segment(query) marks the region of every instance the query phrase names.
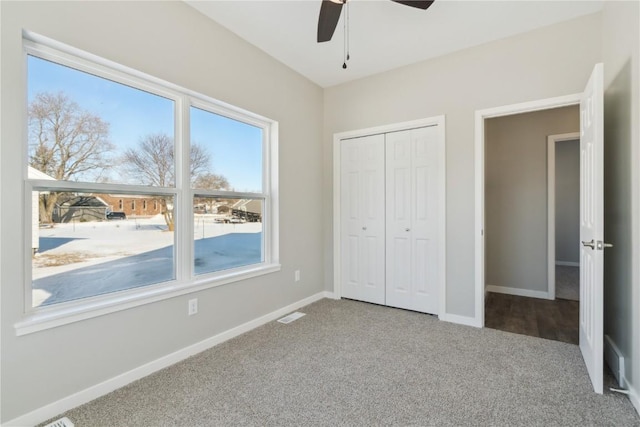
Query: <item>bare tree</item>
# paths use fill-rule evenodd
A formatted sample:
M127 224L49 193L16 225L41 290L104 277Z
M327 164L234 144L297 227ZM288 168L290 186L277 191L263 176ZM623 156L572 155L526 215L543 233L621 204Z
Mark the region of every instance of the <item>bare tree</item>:
M89 111L83 109L63 92L55 94L44 92L36 95L28 108L29 138L29 162L32 167L58 180L97 180L109 166L109 155L115 147L109 142L109 124ZM51 192L40 196L40 205L41 219L48 222L52 221L52 212L61 193Z
M229 190L230 186L227 178L221 175L208 172L197 176L193 181L193 188L197 189L218 190ZM229 203L230 200L218 198L213 199L209 197L196 197L194 200L194 204L200 206L204 206L206 212L210 212L217 203Z
M196 176L193 181L193 187L197 189L206 189L215 190L219 189L228 190L230 187L227 178L221 175L208 172L203 174Z
M129 175L140 184L163 187L170 187L175 185L175 151L173 139L165 134L151 134L142 138L136 147L127 149L122 156L122 164ZM204 147L194 143L190 149L190 172L191 182L195 181L196 177L203 175L210 163L210 156ZM174 203L170 198L160 198L164 217L170 231L174 230L173 210L169 206Z
M142 138L135 148L129 148L123 153L122 162L129 175L139 184L162 187L169 187L175 185L175 180L174 165L175 161L174 150L174 144L172 138L164 134L151 134Z

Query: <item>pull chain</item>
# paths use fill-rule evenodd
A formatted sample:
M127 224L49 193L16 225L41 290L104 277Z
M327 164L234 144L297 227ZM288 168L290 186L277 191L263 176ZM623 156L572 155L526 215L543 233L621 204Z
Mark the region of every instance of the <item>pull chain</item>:
M348 41L348 16L349 4L344 1L345 5L345 15L343 21L343 64L342 68L346 70L347 66L346 62L348 59L347 47Z

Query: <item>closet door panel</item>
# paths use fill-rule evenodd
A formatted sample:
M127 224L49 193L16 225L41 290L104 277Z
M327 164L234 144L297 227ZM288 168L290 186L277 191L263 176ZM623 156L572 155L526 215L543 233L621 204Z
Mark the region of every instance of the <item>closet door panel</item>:
M384 231L384 142L383 136L373 136L341 141L341 227L341 244L342 264L341 274L342 296L364 301L384 304L384 276L385 272L384 257L385 238Z
M387 167L387 241L396 243L387 247L387 259L388 263L386 293L387 305L436 314L438 309L437 282L433 276L437 269L437 260L434 256L437 219L435 215L435 192L437 159L436 154L437 133L436 128L421 128L407 131L395 132L386 135ZM399 241L407 242L400 246Z
M386 197L387 201L386 212L386 233L387 237L386 260L387 264L386 285L386 304L395 307L406 308L411 298L413 269L411 227L412 205L412 179L411 160L412 152L410 131L386 133Z
M412 216L413 246L413 287L415 294L413 309L434 314L438 314L438 285L437 268L438 264L437 253L437 218L437 185L438 169L437 144L438 132L437 127L428 127L412 130L413 162L412 166L414 174L414 187Z

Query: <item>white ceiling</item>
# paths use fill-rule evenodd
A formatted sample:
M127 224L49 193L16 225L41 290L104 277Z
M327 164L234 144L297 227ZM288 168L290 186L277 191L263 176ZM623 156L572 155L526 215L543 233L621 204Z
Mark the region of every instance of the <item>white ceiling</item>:
M345 9L332 40L325 43L316 43L317 23L321 0L236 0L230 1L208 0L185 0L188 4L324 88L484 43L599 11L605 2L572 0L538 1L515 0L507 1L466 1L438 0L426 11L406 6L387 0L350 0L350 47L351 59L346 70L342 69L343 59L343 21Z

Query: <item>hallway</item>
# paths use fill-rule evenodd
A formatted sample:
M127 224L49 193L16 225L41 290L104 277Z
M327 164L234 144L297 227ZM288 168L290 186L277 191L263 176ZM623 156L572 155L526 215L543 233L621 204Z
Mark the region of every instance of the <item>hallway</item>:
M489 328L526 335L574 344L579 344L579 332L578 328L579 316L579 301L559 299L551 300L525 297L496 293L488 293L485 304L485 326Z

